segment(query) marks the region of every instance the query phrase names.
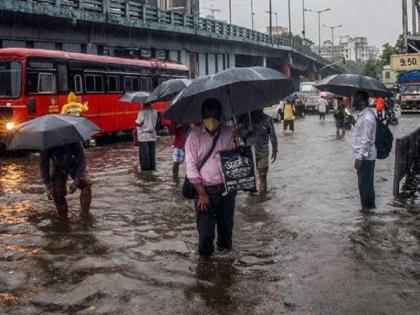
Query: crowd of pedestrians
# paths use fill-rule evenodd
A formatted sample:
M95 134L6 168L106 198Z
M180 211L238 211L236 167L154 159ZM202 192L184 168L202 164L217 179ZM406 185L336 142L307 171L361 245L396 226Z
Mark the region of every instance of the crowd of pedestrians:
M267 192L267 178L270 162L277 160L278 150L278 142L273 119L259 110L237 117L236 123L227 124L223 121L221 104L217 99L208 98L201 105L201 121L193 125L174 123L168 128L174 137L172 176L178 179L180 163L186 162L186 175L198 194L195 200L198 236L198 251L201 257L209 257L214 251L214 240L217 234L216 246L219 252L229 252L232 248L232 235L236 192L226 193L223 174L220 165L219 151L232 149L239 145L253 146L255 152L255 166L258 176L258 191L263 194ZM74 180L69 187L70 194L80 188L80 214L83 218L88 217L92 198L92 183L86 171L86 162L83 145L79 143L62 146L44 151L41 155L40 169L42 180L47 190L48 198L53 200L60 219L65 220L68 214L68 208L66 198L68 176ZM353 108L359 112L353 132L352 149L355 169L357 173L360 198L363 211L375 208L374 174L376 155L375 139L377 122L375 114L369 107L369 97L366 92L358 91L354 96ZM139 148L139 163L141 171L154 171L156 167L155 149L157 136L156 128L158 115L151 104L145 104L139 113L136 122L136 138ZM338 98L334 116L337 136L345 134L345 126L346 108L342 98ZM293 101L288 101L283 105L284 131L288 130L294 131L295 110ZM79 115L83 111L82 104L76 105L74 97L69 97L73 115ZM325 120L328 103L323 97L319 108L320 120Z

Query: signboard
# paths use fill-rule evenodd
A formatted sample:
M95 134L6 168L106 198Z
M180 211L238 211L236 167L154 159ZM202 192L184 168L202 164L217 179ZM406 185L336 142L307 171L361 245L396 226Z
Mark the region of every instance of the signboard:
M254 148L250 146L243 146L232 150L220 151L220 155L225 187L227 192L242 191L256 191L256 175L254 153Z
M410 54L392 55L391 58L391 70L396 71L397 71L420 70L420 53L413 53L415 54Z

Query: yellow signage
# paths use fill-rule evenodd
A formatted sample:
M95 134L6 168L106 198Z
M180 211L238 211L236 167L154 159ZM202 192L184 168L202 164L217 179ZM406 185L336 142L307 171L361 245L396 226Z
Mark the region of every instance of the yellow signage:
M396 71L416 70L420 70L420 53L413 53L415 54L410 54L392 55L391 58L391 70Z

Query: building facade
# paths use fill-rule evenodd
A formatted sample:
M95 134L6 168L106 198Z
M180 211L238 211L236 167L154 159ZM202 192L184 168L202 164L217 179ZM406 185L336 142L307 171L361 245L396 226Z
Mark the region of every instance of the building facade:
M368 45L368 41L366 37L351 37L349 35L340 37L339 43L338 45L334 45L331 40L324 41L321 47L321 56L331 60L345 57L344 58L347 60L363 62L374 59L378 58L379 54L379 49L374 46ZM315 46L313 50L318 51L318 46Z

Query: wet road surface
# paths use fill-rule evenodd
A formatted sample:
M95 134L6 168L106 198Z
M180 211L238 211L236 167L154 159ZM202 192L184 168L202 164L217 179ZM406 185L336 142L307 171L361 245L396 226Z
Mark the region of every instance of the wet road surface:
M194 211L191 203L180 196L180 182L171 180L171 138L160 137L157 147L158 171L152 174L139 174L136 169L137 149L127 142L98 147L88 151L89 171L94 180L93 222L81 222L78 218L78 195L69 196L70 224L66 228L53 223L54 207L47 199L39 179L36 154L26 158L7 158L0 161L0 314L281 314L420 314L420 207L414 205L404 208L393 207L392 199L393 158L377 162L375 178L378 209L368 215L360 213L356 176L353 170L350 151L351 137L350 132L343 139L336 139L334 123L331 114L323 124L314 116L297 121L295 135L282 135L281 126L277 125L280 147L279 160L272 165L269 175L270 191L266 197L243 194L238 196L235 218L234 252L229 256L215 255L210 262L200 262L196 253L197 242ZM409 116L402 119L399 126L393 127L394 135L404 135L418 127L419 116Z

